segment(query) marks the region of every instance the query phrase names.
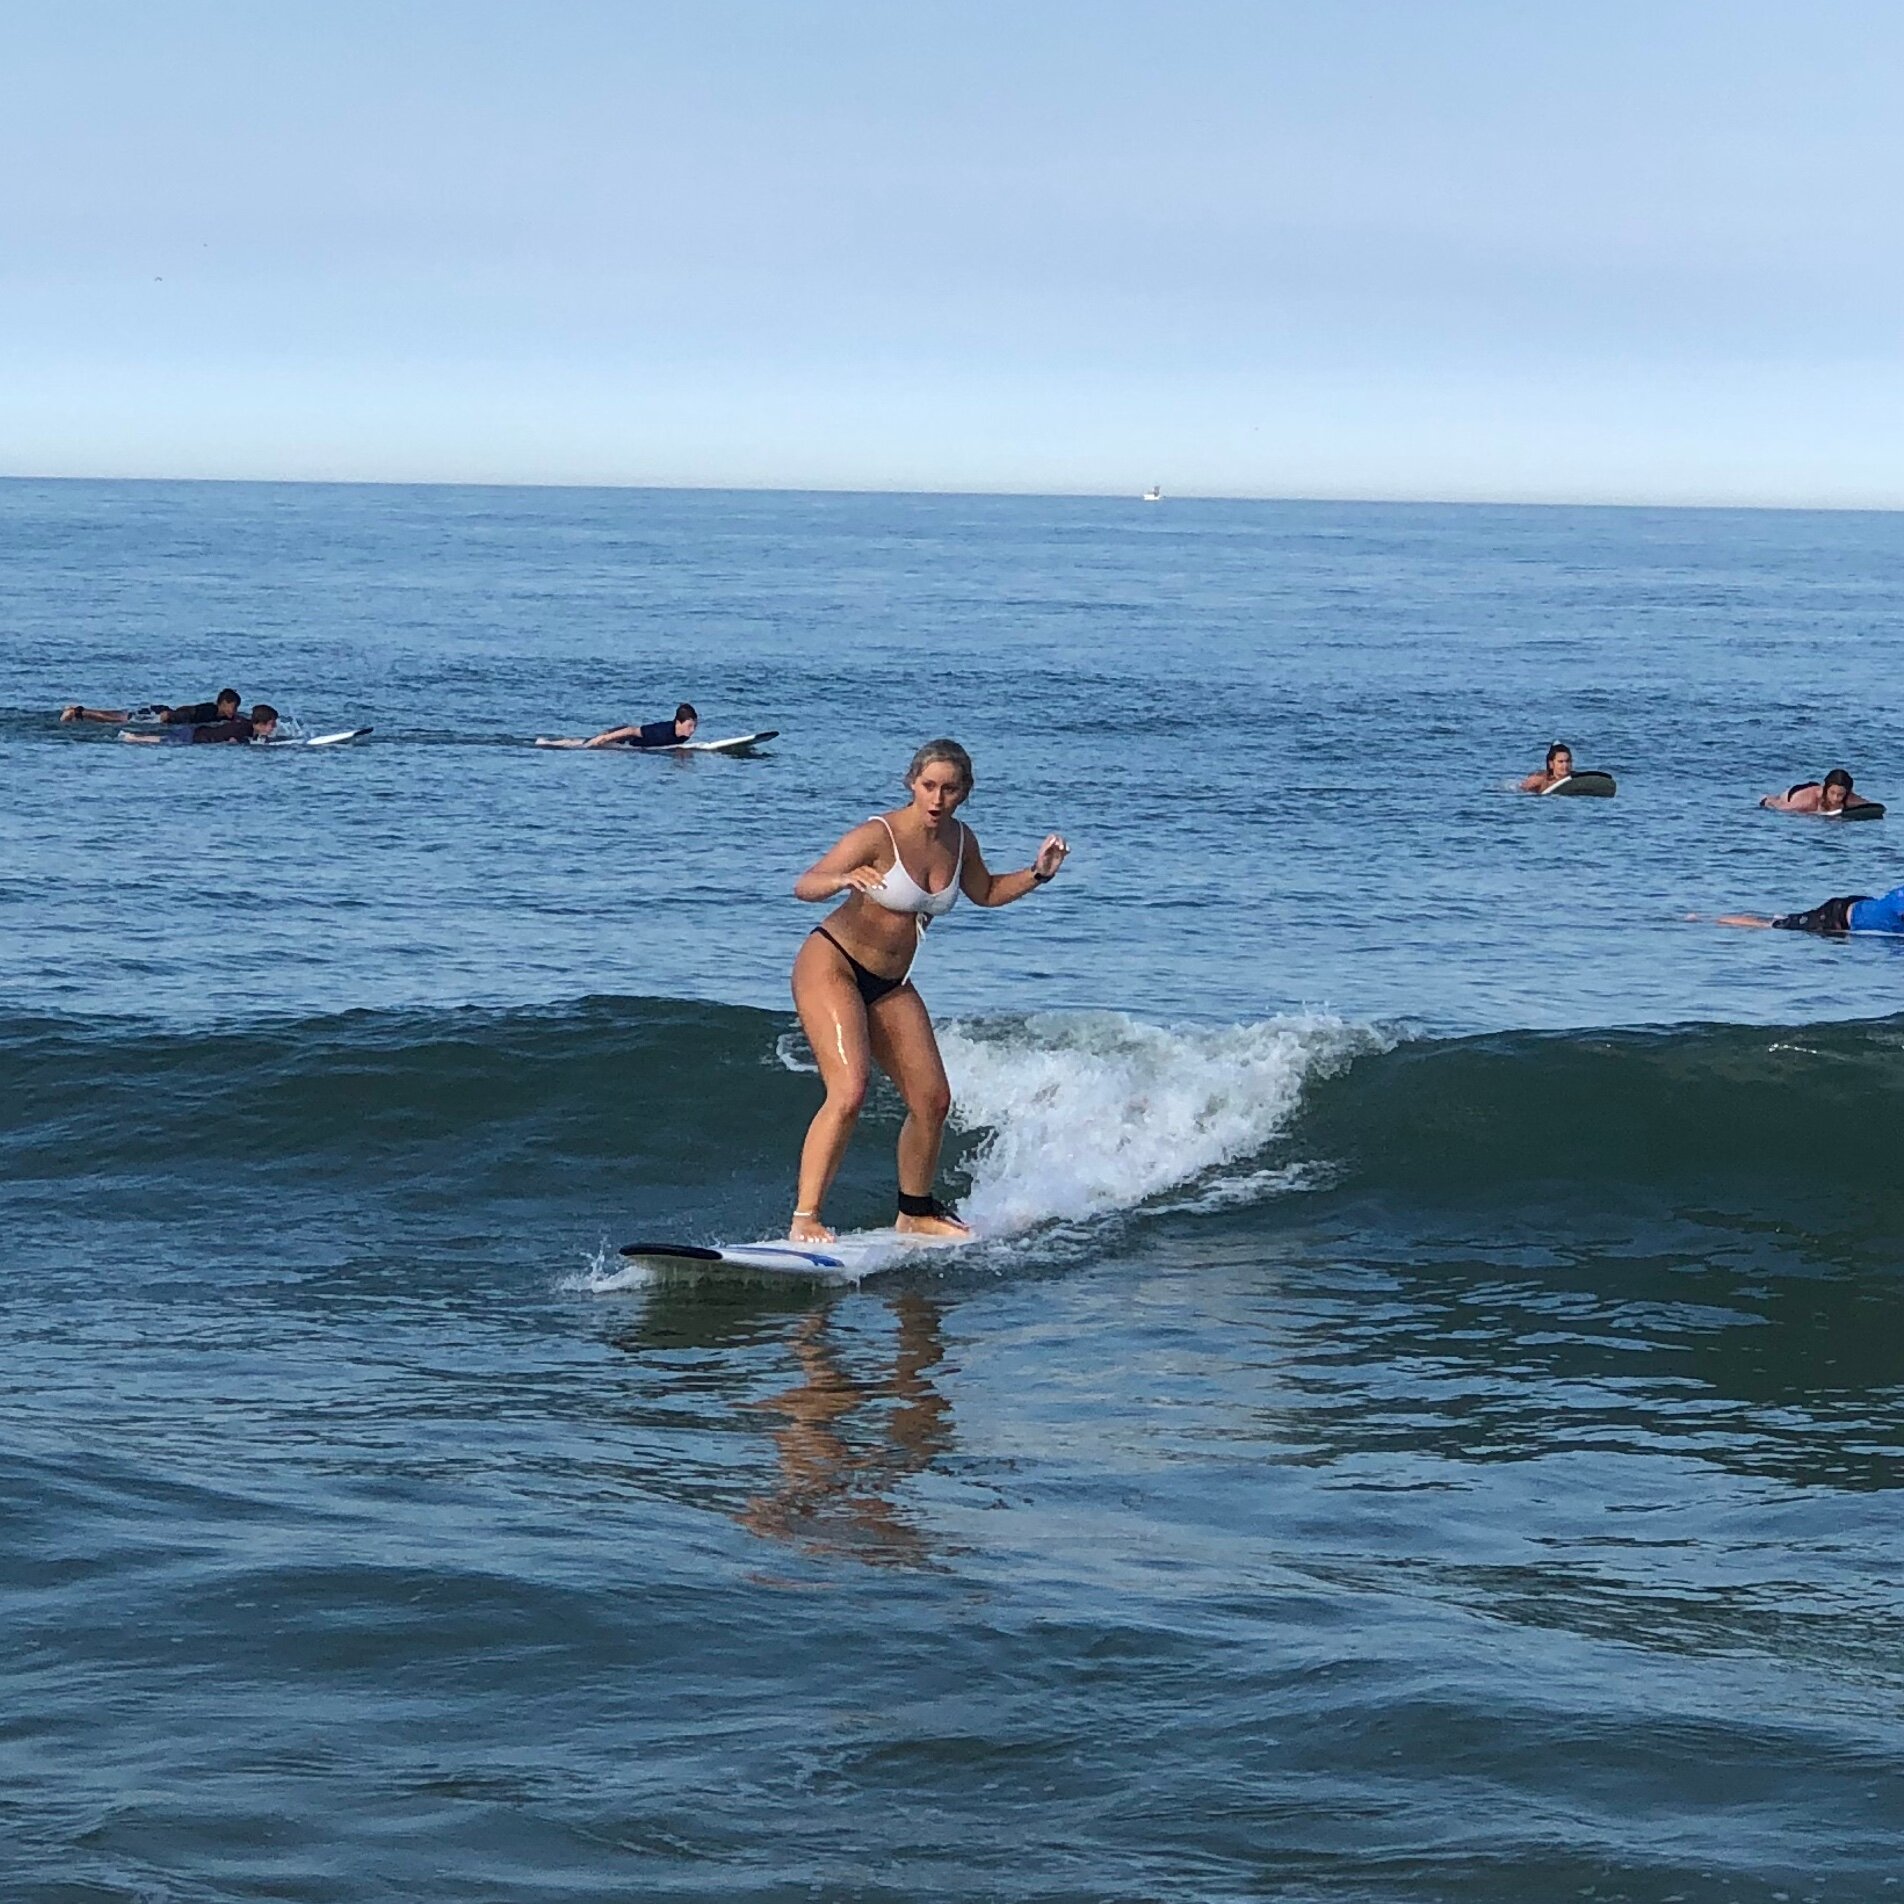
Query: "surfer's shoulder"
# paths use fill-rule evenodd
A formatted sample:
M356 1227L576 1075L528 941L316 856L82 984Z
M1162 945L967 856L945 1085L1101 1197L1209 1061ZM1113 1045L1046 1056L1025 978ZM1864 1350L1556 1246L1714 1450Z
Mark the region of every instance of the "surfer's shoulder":
M877 858L883 850L890 850L891 838L881 816L873 816L849 828L841 837L828 856L855 865L869 862Z

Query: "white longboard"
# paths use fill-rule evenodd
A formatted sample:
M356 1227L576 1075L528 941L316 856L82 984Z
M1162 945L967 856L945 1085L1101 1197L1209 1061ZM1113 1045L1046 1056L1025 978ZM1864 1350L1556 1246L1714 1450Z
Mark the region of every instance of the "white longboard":
M648 754L701 753L736 755L747 753L759 745L778 737L780 730L763 730L758 732L712 741L690 741L656 746L627 742L609 742L593 751L623 751ZM589 745L584 739L538 737L535 742L538 747L564 749L585 749Z
M742 1244L705 1246L666 1242L635 1242L620 1246L619 1255L648 1269L667 1274L698 1274L748 1279L853 1282L922 1254L970 1247L977 1237L933 1237L885 1229L844 1233L828 1244L769 1241Z
M317 747L341 745L371 734L375 730L369 726L310 736L275 737L257 744L268 746Z

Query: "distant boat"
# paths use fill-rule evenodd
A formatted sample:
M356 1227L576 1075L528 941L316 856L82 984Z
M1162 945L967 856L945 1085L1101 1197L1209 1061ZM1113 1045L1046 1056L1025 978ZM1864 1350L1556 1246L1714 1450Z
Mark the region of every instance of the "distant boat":
M1163 493L1160 485L1154 485L1144 493L1142 500L1148 503L1157 503L1163 501Z

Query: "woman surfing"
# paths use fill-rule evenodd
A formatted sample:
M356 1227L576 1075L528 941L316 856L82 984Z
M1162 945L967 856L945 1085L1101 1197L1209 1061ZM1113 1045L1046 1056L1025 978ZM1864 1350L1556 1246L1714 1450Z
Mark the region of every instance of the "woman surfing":
M898 1141L898 1230L956 1238L969 1232L932 1194L951 1094L929 1015L908 975L921 935L963 895L983 908L1006 905L1053 878L1069 851L1059 834L1047 836L1029 868L995 875L986 867L976 836L955 816L975 784L971 759L959 743L939 738L918 749L905 776L911 803L854 827L794 882L795 897L815 904L846 894L845 900L803 943L792 968L792 995L827 1093L803 1143L791 1241L832 1242L820 1213L856 1123L874 1062L895 1082L908 1108Z

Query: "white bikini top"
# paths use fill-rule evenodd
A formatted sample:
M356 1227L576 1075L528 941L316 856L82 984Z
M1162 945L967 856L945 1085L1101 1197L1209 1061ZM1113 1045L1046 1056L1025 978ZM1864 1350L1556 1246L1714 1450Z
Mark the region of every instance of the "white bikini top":
M959 823L958 857L952 881L943 890L932 892L922 887L905 868L893 830L883 815L876 815L891 839L895 856L894 866L887 872L881 886L867 890L863 896L886 910L919 916L921 929L927 921L949 912L959 896L965 837L964 825Z

